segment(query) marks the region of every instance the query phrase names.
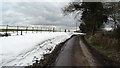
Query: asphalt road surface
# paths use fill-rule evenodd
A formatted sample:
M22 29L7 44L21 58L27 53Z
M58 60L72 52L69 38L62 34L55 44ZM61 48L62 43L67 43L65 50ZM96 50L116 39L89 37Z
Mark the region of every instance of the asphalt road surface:
M65 45L62 49L56 60L55 65L56 66L97 66L98 64L99 63L95 60L94 59L94 58L89 51L83 42L83 39L82 41L80 36L74 36L63 45Z

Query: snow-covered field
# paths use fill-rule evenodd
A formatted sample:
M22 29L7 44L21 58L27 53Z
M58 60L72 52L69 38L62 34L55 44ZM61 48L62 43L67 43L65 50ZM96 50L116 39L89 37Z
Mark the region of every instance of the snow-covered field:
M72 33L58 32L41 32L37 33L29 33L22 35L18 35L18 37L15 33L15 35L13 34L12 36L4 37L0 37L0 67L5 66L24 66L31 65L34 61L36 59L41 59L43 54L49 53L53 51L52 50L56 47L55 46L58 44L62 42L71 37ZM52 49L51 51L48 49Z

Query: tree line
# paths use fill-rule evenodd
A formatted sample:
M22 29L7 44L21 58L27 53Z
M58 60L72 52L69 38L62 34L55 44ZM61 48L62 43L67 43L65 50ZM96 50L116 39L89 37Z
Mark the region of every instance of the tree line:
M120 38L119 34L120 36L120 2L86 2L82 1L84 2L76 1L78 2L70 2L67 6L66 5L63 9L64 14L69 14L73 13L77 16L75 17L79 17L78 20L79 21L81 22L79 27L81 31L86 33L89 34L94 35L98 30L102 30L100 29L106 26L104 25L109 25L109 21L108 23L109 18L111 18L113 20L114 24L113 23L111 28L113 29L114 35Z

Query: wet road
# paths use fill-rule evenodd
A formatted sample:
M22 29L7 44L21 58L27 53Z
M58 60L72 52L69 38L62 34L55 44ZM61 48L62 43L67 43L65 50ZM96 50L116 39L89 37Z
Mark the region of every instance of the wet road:
M56 58L55 66L89 66L89 64L84 55L81 48L80 43L80 36L73 36L71 39L66 42L67 43L63 45L65 45L62 49L62 50L59 55L57 59Z

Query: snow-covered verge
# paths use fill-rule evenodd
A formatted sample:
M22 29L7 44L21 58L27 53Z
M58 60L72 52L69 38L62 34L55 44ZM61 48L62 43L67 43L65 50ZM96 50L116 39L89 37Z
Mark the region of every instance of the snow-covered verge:
M31 33L23 35L15 36L16 35L12 36L4 37L0 37L0 67L5 66L24 66L31 65L34 61L36 59L41 59L43 55L44 54L49 53L53 51L56 45L64 41L69 38L70 38L73 33L57 32L42 32L40 33Z

